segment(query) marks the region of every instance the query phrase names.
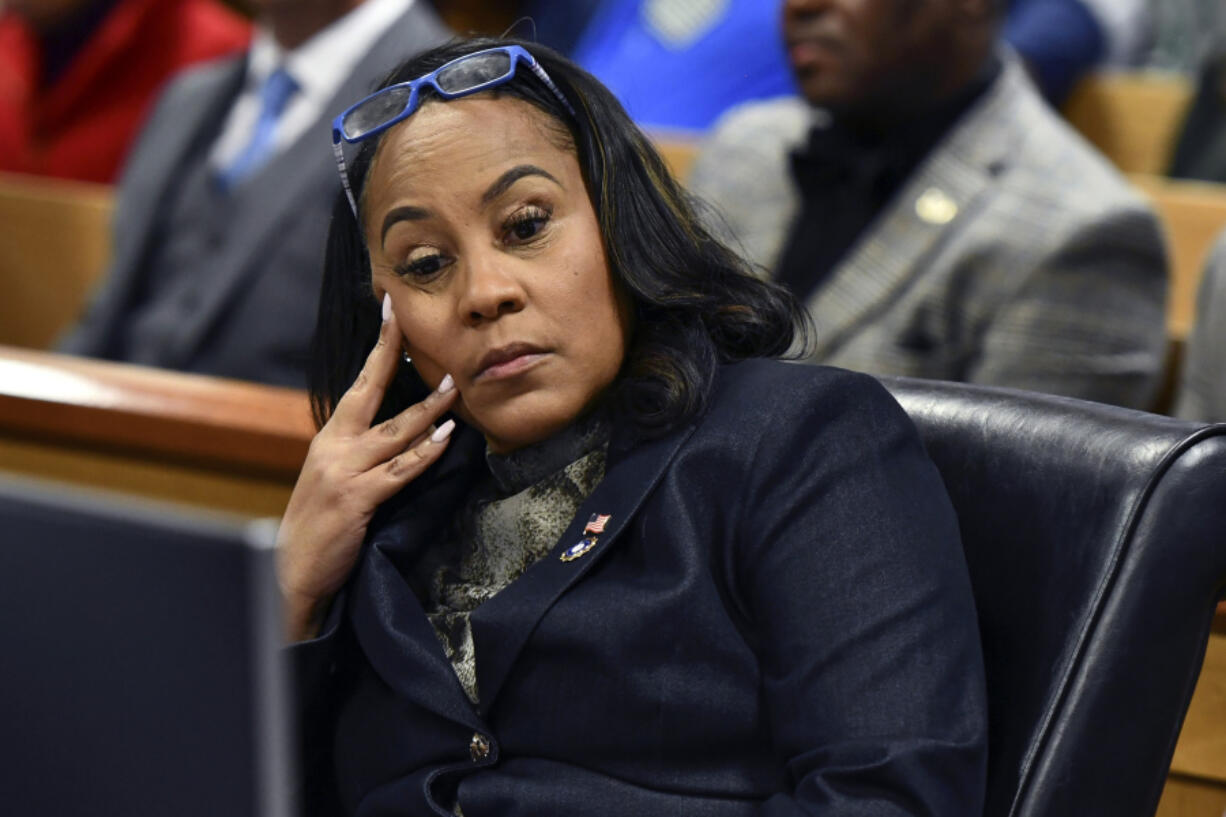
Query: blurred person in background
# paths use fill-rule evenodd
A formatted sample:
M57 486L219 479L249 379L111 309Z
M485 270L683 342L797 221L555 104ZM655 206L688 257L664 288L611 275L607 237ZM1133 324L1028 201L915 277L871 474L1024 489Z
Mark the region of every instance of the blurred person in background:
M482 35L494 37L517 36L546 45L563 53L570 55L600 0L474 0L430 0L443 21L453 30L467 36Z
M1179 72L1191 75L1200 70L1208 59L1226 44L1226 6L1219 0L1148 0L1147 7L1152 20L1154 43L1141 61L1145 67Z
M1226 422L1226 233L1222 234L1210 256L1201 281L1197 297L1197 319L1186 348L1183 370L1174 413L1178 417L1194 421Z
M1195 81L1195 91L1180 125L1167 174L1173 178L1226 183L1226 49L1208 56Z
M639 125L656 130L704 130L711 126L721 113L740 102L796 93L781 38L779 5L771 0L603 0L596 5L588 25L575 46L574 59L611 89Z
M304 388L311 326L316 312L330 200L341 188L327 150L331 120L348 101L363 94L405 55L440 42L450 34L426 2L402 0L259 0L256 35L247 54L182 75L162 96L124 172L115 216L113 261L83 320L60 345L65 352L173 369Z
M586 28L574 44L573 57L612 89L638 123L653 130L705 130L729 107L749 101L797 92L780 35L779 5L769 0L578 0L565 14L571 28L588 10ZM1006 6L1002 37L1021 54L1048 101L1059 107L1080 78L1101 64L1132 64L1147 45L1150 32L1147 0L998 0ZM540 12L534 17L542 27L541 41L568 50L551 19L558 15ZM530 15L540 2L519 4Z
M153 100L167 80L184 67L246 48L251 28L245 19L214 0L6 0L0 8L0 170L112 184Z
M997 45L1001 10L995 0L786 0L784 34L803 96L747 105L730 112L707 143L692 170L691 189L714 204L750 259L805 299L819 334L811 361L871 372L1004 385L1144 408L1153 401L1165 359L1164 311L1167 265L1157 218L1147 203L1043 102L1016 56Z
M1185 68L1194 75L1195 91L1180 127L1168 172L1171 177L1221 183L1226 183L1226 10L1218 3L1197 3L1192 0L1185 0L1173 6L1183 14L1168 13L1172 23L1164 29L1166 51L1159 52L1158 57L1168 57L1172 45L1180 45L1185 55L1196 54L1198 62L1186 65L1174 64L1175 68Z

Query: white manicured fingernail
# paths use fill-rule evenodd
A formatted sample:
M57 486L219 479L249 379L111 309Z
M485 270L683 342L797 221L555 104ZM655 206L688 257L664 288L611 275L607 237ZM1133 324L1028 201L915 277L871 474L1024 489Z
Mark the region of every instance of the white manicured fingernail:
M438 386L437 390L439 394L446 394L454 389L454 379L450 374L446 374Z
M382 305L382 320L386 323L393 317L392 303L390 298L390 294L385 293Z
M440 443L446 440L455 428L455 421L450 419L436 429L430 438L433 443Z

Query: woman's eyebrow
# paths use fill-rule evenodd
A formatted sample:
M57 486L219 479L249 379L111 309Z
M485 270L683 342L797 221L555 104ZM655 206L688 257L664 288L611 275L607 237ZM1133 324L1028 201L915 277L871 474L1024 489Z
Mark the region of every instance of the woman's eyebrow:
M538 166L525 164L512 168L501 175L484 193L481 200L483 205L488 204L503 193L521 178L534 175L543 177L548 179L564 189L564 187L554 176Z
M429 211L419 207L411 206L402 206L393 209L387 213L383 222L380 240L384 244L387 231L395 224L401 221L418 221L427 219L430 215Z
M486 205L508 190L516 181L527 176L540 176L548 179L564 189L563 185L549 172L535 165L523 164L512 168L502 174L482 195L482 205ZM412 206L400 206L388 212L383 221L380 240L385 243L386 234L393 225L401 221L420 221L430 218L430 212L423 208Z

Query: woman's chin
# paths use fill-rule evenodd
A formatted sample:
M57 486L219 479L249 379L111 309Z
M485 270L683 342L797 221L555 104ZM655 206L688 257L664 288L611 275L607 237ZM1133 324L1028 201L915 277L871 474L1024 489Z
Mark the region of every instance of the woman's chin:
M581 410L578 406L574 411L559 410L547 411L497 411L480 418L474 417L472 425L483 434L491 451L497 454L506 454L543 441L563 430L579 417ZM499 408L510 409L508 405Z

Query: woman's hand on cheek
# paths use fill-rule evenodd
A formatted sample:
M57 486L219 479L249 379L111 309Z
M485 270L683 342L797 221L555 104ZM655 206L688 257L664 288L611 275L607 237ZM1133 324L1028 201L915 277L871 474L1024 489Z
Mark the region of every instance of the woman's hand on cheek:
M313 440L280 526L278 575L285 606L287 631L291 642L312 637L318 628L317 615L342 585L355 564L368 525L376 508L425 471L445 450L455 421L433 425L453 404L458 394L449 375L429 397L379 425L370 426L398 366L400 354L396 322L390 319L390 306L385 300L383 323L378 341L355 382L338 403L332 416Z

